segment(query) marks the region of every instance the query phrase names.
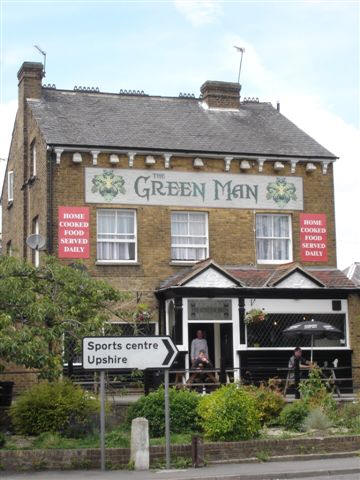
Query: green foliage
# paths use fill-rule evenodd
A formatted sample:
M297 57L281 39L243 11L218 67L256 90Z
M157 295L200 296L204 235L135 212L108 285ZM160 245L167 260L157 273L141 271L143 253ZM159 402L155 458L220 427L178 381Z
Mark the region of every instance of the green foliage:
M98 334L111 313L116 313L115 305L125 300L125 296L106 283L92 278L82 269L80 264L74 264L79 268L72 268L51 257L46 257L43 265L37 268L32 265L14 257L0 256L0 358L4 361L12 362L15 358L18 364L39 370L41 378L52 380L58 378L62 371L62 341L64 337L72 341L76 353L80 352L81 344L80 340L83 336Z
M333 398L332 394L327 391L326 386L324 380L321 375L321 370L318 368L314 368L310 370L308 378L300 383L299 388L301 395L302 400L307 404L310 410L321 408L325 413L330 414L336 409L336 402Z
M358 401L344 404L339 410L336 418L336 422L337 426L347 428L351 431L355 433L360 433L360 398Z
M306 418L309 413L309 407L303 400L299 400L285 406L285 407L280 414L280 424L284 426L288 430L300 431Z
M305 419L303 424L303 428L305 431L314 430L326 430L332 426L331 421L321 408L317 408L310 411L308 415Z
M10 413L12 422L17 432L29 435L38 435L44 432L54 432L61 433L66 436L73 436L74 425L78 424L83 425L87 425L91 429L94 424L94 415L99 411L99 404L98 400L91 396L79 387L74 385L68 381L59 381L50 383L45 381L33 386L32 388L20 395L16 402L11 406Z
M261 424L263 425L267 425L278 417L280 413L284 407L286 403L282 395L278 392L270 389L263 385L259 387L249 386L243 387L248 391L255 397L256 405L259 411Z
M105 444L107 448L129 448L130 446L130 441L129 434L123 431L122 429L118 428L119 429L115 429L110 432L106 433L105 438Z
M171 431L174 433L184 433L196 430L198 421L197 408L200 396L197 393L186 390L179 390L172 387L169 391L170 413ZM159 437L163 435L165 430L164 407L164 388L160 387L157 391L153 392L146 396L143 396L129 408L127 417L129 424L135 418L140 417L144 417L148 419L149 423L149 429L151 437Z
M261 427L260 420L260 415L256 405L256 401L253 394L243 387L239 387L233 383L222 387L210 394L201 398L198 409L199 414L201 418L201 425L207 438L216 441L230 441L245 440L253 438L259 435Z
M6 442L6 438L4 433L0 432L0 448L4 447Z

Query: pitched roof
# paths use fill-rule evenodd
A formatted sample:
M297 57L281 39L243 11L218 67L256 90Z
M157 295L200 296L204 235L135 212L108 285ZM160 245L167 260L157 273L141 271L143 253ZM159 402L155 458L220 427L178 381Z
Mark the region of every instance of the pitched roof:
M356 288L356 285L339 270L333 268L307 267L309 268L300 267L293 263L279 266L278 268L262 268L258 267L237 265L217 267L226 272L233 278L237 279L244 288L275 288L276 284L296 271L301 271L309 278L325 288ZM184 286L188 280L202 271L212 265L210 259L196 264L192 267L183 269L175 275L170 277L161 283L160 289L164 289L173 287Z
M242 103L239 110L204 109L201 99L109 94L59 90L43 88L41 100L27 100L48 144L122 148L167 151L240 154L248 154L318 158L337 158L332 154L282 115L268 103Z

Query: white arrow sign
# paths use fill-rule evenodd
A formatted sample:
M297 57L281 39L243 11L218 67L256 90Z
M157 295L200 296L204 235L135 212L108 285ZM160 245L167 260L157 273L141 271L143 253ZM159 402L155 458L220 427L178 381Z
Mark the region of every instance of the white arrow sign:
M111 370L134 369L161 368L169 368L172 364L178 352L176 347L170 337L166 336L149 336L147 337L135 336L129 337L87 337L83 338L83 368L91 370Z

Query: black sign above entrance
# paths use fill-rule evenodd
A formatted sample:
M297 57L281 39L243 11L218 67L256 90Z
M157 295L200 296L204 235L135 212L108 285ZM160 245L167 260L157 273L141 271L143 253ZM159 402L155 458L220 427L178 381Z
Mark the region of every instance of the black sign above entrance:
M194 300L188 300L188 319L197 321L216 320L232 320L232 303L231 299L226 300L202 299L198 299Z

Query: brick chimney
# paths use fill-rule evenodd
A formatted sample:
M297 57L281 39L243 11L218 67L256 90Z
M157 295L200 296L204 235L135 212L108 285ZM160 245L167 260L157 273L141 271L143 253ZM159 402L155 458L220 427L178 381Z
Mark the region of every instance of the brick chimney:
M241 86L239 83L218 81L207 81L201 86L200 90L203 96L203 101L207 104L209 108L225 108L240 109L240 94Z
M19 83L18 82L19 94L19 104L27 98L33 98L37 99L41 98L41 93L43 73L43 67L42 63L36 62L24 62L20 68L17 75Z

